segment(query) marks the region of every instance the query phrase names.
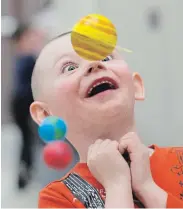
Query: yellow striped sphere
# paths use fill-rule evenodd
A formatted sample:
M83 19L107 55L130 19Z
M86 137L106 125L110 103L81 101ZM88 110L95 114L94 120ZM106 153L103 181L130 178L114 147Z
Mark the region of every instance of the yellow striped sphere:
M72 45L76 53L83 58L87 60L92 61L102 60L112 53L115 47L116 47L117 39L117 35L116 30L114 26L110 20L105 17L101 15L95 14L91 14L81 19L73 28L71 35L71 39Z

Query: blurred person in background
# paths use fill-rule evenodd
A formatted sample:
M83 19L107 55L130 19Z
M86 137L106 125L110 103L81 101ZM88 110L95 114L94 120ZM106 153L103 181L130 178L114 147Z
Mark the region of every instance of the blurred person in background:
M20 24L17 28L13 34L11 38L15 47L14 71L14 77L13 98L11 106L12 106L12 114L16 124L21 131L22 139L22 144L20 156L20 167L18 179L18 188L21 189L25 188L30 181L33 167L33 158L34 160L33 151L34 139L31 125L30 120L29 105L33 102L33 98L31 88L31 78L36 59L45 42L45 37L43 32L33 28L27 24Z

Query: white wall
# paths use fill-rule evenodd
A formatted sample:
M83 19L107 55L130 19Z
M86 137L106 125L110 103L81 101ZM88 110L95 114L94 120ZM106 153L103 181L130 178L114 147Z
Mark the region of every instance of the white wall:
M137 121L137 125L144 141L148 144L155 143L162 145L183 145L183 136L182 132L183 126L183 94L181 90L183 89L183 43L182 39L183 35L183 25L182 23L183 15L182 11L183 7L183 1L179 0L155 0L151 1L143 0L134 1L130 0L79 0L75 1L69 0L55 0L54 3L56 13L59 19L58 29L54 33L60 33L68 30L82 17L90 13L101 13L111 19L116 26L118 33L119 45L129 48L133 50L133 54L124 54L125 57L133 71L138 71L144 79L146 90L146 102L137 104L136 109ZM161 26L156 30L151 29L148 23L148 15L152 8L161 8Z

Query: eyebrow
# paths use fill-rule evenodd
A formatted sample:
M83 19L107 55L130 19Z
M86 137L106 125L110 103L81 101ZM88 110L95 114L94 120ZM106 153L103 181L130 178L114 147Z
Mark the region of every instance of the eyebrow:
M64 54L62 55L58 58L53 66L54 68L58 63L58 62L66 57L69 57L70 55L70 53L66 53L68 54Z
M59 57L58 60L60 60L66 57L69 57L71 55L68 53L66 54L64 54Z

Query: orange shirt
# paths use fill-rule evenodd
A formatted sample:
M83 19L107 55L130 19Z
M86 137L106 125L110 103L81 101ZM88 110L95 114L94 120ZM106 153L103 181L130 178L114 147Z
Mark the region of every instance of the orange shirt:
M57 181L51 183L47 186L40 192L39 199L39 208L105 208L105 191L102 185L96 181L97 180L93 177L85 163L78 163L68 174L61 179ZM183 147L178 148L160 148L156 146L152 146L154 152L150 158L151 170L153 178L157 185L161 188L168 193L167 208L183 208ZM138 202L134 201L135 207L139 208Z

